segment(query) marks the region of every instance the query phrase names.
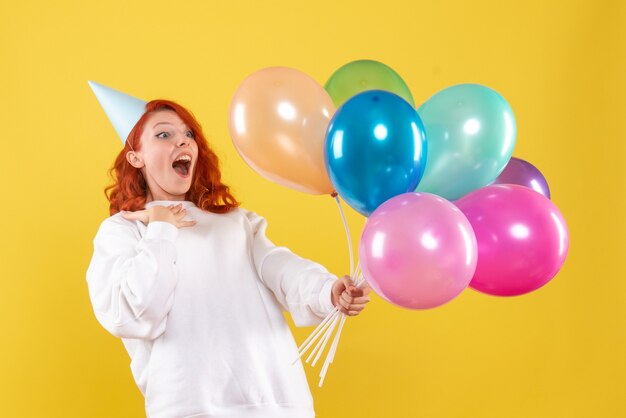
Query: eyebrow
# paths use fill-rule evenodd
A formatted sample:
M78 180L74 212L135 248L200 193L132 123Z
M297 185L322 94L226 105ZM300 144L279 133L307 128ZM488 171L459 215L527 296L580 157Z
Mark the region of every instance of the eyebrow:
M168 122L160 122L156 124L155 124L152 129L156 128L158 125L163 124L167 124L173 126L174 126L174 125ZM187 125L182 125L185 126Z

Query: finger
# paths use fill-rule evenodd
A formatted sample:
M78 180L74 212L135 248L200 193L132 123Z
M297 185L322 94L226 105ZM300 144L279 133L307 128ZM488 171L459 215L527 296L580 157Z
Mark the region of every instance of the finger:
M174 213L175 217L180 218L186 216L186 211L183 207L183 209L179 211L174 211Z
M371 288L366 282L364 285L359 288L363 291L363 296L364 296L370 293L372 289Z
M179 228L182 227L191 227L195 225L196 223L195 219L194 221L181 221L183 222L179 224Z
M355 298L353 299L352 304L365 304L370 302L370 298L367 296L363 296L365 297Z
M348 310L343 306L341 301L339 299L336 304L336 308L341 312L347 314Z
M365 308L365 304L351 304L348 308L349 311L354 311L359 312L361 311Z
M339 298L338 305L339 303L338 308L339 306L341 307L347 312L345 312L346 314L350 307L350 303L345 301L346 300L340 299Z
M346 289L352 286L352 287L354 286L352 282L352 280L350 280L350 276L343 276L339 278L339 282L345 290Z
M346 288L354 287L354 284L350 276L346 275L345 275L341 277L341 280L344 284Z
M333 287L333 290L339 295L345 291L346 287L345 288L345 284L342 280L338 280Z
M331 290L333 294L337 299L345 289L345 285L341 279L339 279L333 283L332 290Z
M346 291L341 294L341 296L346 302L351 303L357 303L361 304L362 303L366 303L370 301L370 297L368 296L355 297L350 294Z
M340 296L340 299L344 301L348 304L353 303L354 299L346 292L348 291L344 291Z
M340 301L339 304L340 307L347 311L357 311L359 312L365 308L366 304L364 303L359 304L355 303L350 304L345 302L346 301Z
M364 295L364 290L360 288L352 287L348 289L350 293L351 296L356 297L360 297Z

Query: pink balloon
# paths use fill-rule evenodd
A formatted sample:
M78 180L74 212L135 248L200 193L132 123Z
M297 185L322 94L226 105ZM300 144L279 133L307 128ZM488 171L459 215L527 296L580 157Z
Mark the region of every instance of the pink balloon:
M535 290L543 286L555 276L562 266L567 255L569 244L568 230L564 218L554 203L540 193L526 187L511 185L492 185L478 189L454 202L468 218L474 230L478 244L478 262L475 275L470 284L471 288L487 294L499 296L512 296L521 295Z
M477 260L477 243L470 224L461 211L450 202L431 193L412 192L398 195L384 202L368 218L361 237L359 249L359 258L365 278L376 293L391 303L410 309L429 309L445 304L460 294L468 285L475 271Z

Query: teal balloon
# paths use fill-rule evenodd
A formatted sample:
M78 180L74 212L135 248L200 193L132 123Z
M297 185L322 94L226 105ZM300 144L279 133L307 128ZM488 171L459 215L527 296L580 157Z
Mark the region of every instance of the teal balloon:
M324 153L327 171L330 179L337 193L355 210L367 217L381 204L396 195L413 191L422 177L427 153L426 138L421 120L415 108L398 95L383 90L370 90L358 94L349 99L336 111L327 129Z
M476 84L461 84L449 87L437 93L419 107L418 113L424 125L428 142L428 158L423 176L415 191L437 194L448 200L455 200L472 191L490 184L504 169L511 157L516 139L516 122L511 108L505 99L495 91L485 86Z

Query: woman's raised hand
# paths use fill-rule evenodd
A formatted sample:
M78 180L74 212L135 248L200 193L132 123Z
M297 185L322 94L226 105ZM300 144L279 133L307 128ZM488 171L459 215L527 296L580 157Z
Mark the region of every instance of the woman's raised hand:
M186 214L186 210L182 207L182 203L177 205L162 206L158 205L151 206L150 208L133 212L122 211L122 216L128 220L138 220L146 224L156 221L161 221L168 222L179 228L184 227L192 226L196 224L196 220L186 221L182 221Z

